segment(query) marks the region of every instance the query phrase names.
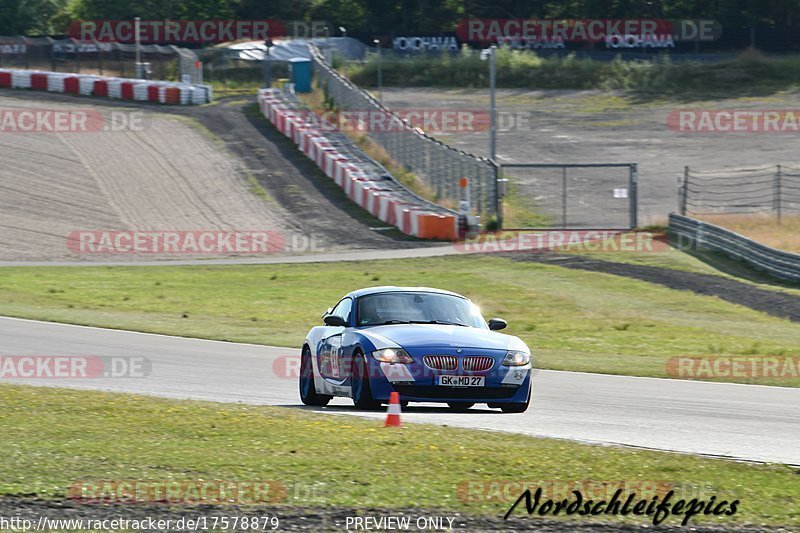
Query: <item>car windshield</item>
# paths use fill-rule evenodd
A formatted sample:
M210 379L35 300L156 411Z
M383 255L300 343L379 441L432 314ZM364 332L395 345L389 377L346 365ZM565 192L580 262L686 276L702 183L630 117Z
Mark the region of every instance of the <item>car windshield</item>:
M387 292L363 296L358 299L357 323L360 326L407 323L422 323L443 324L487 328L486 324L477 307L464 298L447 294L418 292Z

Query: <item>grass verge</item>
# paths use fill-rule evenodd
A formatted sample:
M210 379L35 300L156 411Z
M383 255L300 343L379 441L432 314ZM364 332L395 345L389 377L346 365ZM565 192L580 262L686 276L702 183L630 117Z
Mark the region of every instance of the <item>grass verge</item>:
M779 223L775 215L704 215L698 218L713 224L717 225L771 247L800 254L800 216L794 215L784 216Z
M614 61L599 61L588 59L579 59L574 55L543 57L533 52L500 48L496 54L498 87L540 89L596 89L609 90L620 89L643 95L671 95L681 99L725 95L759 95L796 87L800 84L800 55L768 56L752 51L744 52L732 59L712 63L708 62L686 61L673 62L668 55L662 55L651 61L624 61L618 56ZM384 86L413 87L487 87L489 74L486 62L480 59L479 54L465 50L458 54L433 54L405 57L385 55L380 59ZM378 56L372 53L365 62L348 64L345 68L346 75L357 85L371 87L377 82Z
M350 290L373 285L429 285L463 293L480 305L484 316L500 316L510 320L509 333L520 336L531 348L540 368L645 376L668 377L666 362L673 356L800 355L800 325L721 300L623 277L486 256L459 256L455 257L311 264L160 267L70 267L3 268L0 280L0 314L19 317L224 340L299 347L308 329L319 323L322 312ZM740 378L743 382L796 386L798 379L774 378Z
M676 490L676 496L740 500L739 512L731 517L694 517L691 523L735 523L796 525L800 520L800 490L793 467L778 465L756 465L667 453L585 445L561 441L415 424L399 430L381 428L379 422L350 418L333 418L301 410L169 400L129 395L5 385L0 386L1 414L0 451L8 460L0 462L0 494L35 494L42 497L65 497L73 483L91 481L272 481L287 488L285 504L412 507L419 506L501 516L519 494L493 492L490 487L508 481L548 487L556 483L598 486L625 483L634 488L655 484ZM670 517L664 524L675 524L680 518Z

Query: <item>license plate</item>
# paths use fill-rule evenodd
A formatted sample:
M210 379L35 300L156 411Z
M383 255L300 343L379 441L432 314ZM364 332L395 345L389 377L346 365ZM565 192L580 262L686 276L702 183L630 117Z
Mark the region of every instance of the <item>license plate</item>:
M485 385L485 376L450 376L446 375L444 376L438 376L437 383L440 386L463 387L481 387Z

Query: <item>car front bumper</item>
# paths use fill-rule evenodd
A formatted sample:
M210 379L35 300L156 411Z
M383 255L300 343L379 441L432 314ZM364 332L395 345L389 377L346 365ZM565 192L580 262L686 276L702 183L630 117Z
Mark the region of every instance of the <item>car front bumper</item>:
M391 392L400 392L401 401L426 402L523 403L527 401L531 385L531 365L511 367L501 365L503 353L490 354L495 359L492 368L486 371L463 371L459 353L459 366L453 370L439 370L428 368L419 354L411 354L415 363L407 364L380 363L374 360L370 361L370 370L372 394L375 399L388 402ZM459 387L438 385L438 377L445 376L483 376L483 386L471 386ZM490 355L484 351L479 355Z

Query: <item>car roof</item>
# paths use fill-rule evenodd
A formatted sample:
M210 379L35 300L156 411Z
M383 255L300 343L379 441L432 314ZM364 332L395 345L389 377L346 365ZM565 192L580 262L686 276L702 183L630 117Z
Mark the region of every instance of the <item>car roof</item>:
M388 286L378 286L359 289L349 293L345 296L356 298L372 294L394 292L424 292L450 295L466 299L466 297L450 291L427 287L410 287Z

